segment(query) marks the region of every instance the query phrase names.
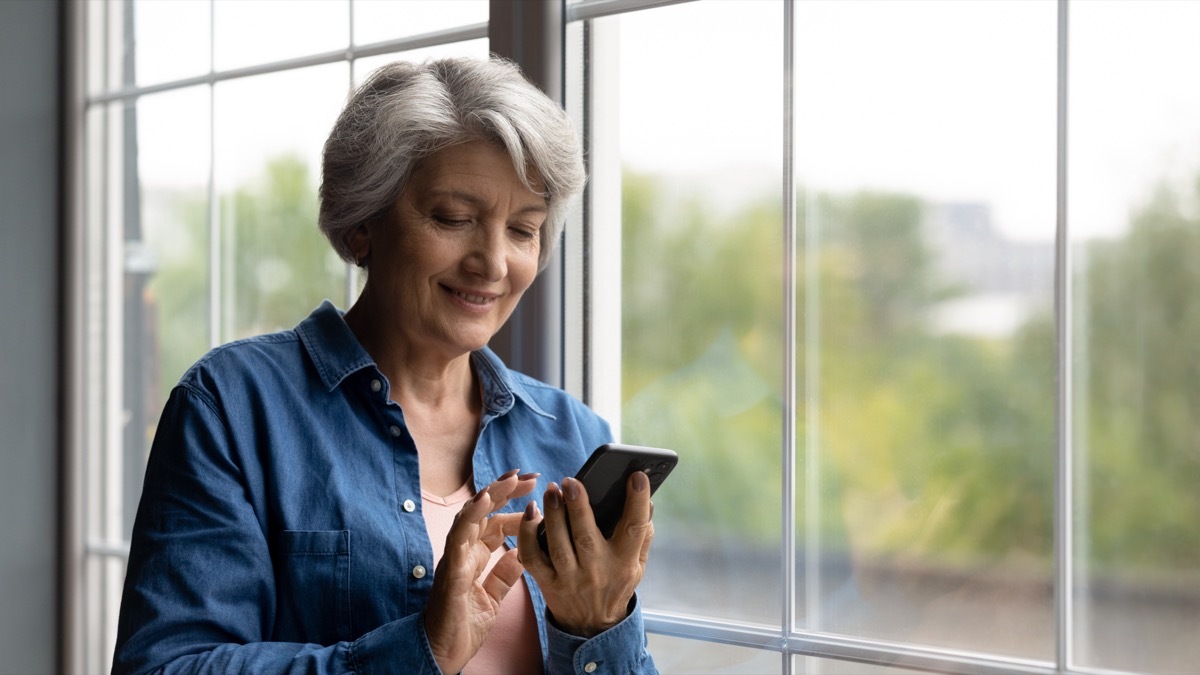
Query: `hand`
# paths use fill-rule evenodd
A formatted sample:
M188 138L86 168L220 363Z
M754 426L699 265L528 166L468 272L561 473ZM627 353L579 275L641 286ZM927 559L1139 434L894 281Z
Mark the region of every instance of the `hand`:
M478 650L495 622L500 603L523 572L515 551L507 551L485 578L482 574L493 552L502 545L505 537L519 533L521 513L494 514L511 499L527 495L534 489L538 474L517 475L517 470L512 470L475 495L456 516L447 538L443 556L437 567L424 619L425 629L434 656L442 672L459 673Z
M569 633L584 637L592 637L617 624L627 616L629 602L644 573L653 534L648 476L640 471L629 476L624 510L611 539L605 540L596 525L584 486L573 478L564 479L562 491L552 482L544 495L546 531L549 556L542 552L537 540L537 527L540 521L535 503L530 503L520 524L518 539L519 560L536 580L557 625Z

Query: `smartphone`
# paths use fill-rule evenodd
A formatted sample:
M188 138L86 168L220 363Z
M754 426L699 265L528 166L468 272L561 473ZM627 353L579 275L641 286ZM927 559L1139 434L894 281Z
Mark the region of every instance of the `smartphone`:
M608 443L596 449L575 476L586 488L597 526L606 539L611 537L622 515L626 499L626 486L628 478L634 471L643 471L648 475L651 495L662 484L678 462L678 455L673 450L640 446ZM538 539L543 551L548 552L544 520L538 527Z

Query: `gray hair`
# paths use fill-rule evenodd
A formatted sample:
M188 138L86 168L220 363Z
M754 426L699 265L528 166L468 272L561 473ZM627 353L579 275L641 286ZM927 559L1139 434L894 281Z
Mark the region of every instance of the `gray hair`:
M506 60L453 58L420 63L396 62L377 69L351 96L324 145L318 225L343 260L356 263L346 238L356 227L386 212L406 185L417 163L435 152L454 145L479 140L494 142L506 150L523 185L536 192L528 174L531 167L543 182L548 212L540 234L539 270L545 266L560 236L571 199L583 189L586 179L578 137L564 110L526 79L517 66Z

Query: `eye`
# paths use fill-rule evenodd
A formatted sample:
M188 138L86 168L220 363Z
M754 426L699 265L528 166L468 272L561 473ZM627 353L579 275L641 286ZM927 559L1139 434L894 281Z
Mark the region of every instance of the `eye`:
M448 227L463 227L469 224L471 220L452 216L434 214L432 217L434 221L441 225Z
M509 229L513 237L521 241L531 241L537 238L538 232L524 227L510 227Z

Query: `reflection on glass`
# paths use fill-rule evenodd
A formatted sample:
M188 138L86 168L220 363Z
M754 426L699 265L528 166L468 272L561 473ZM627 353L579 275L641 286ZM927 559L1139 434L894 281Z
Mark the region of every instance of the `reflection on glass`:
M211 0L137 0L118 4L124 12L132 8L136 61L136 81L140 86L205 74L211 68L211 23L213 6Z
M782 672L782 656L777 652L692 640L656 634L648 634L648 646L657 667L662 673L718 673L726 675L768 675Z
M805 2L797 5L796 91L800 229L798 299L798 444L797 619L807 629L1047 659L1055 655L1052 574L1055 450L1053 304L1055 7L1044 3L888 3Z
M354 16L354 43L361 45L488 22L489 17L489 0L407 0L403 2L392 0L352 0Z
M335 64L223 82L216 86L215 135L215 162L220 228L220 269L222 341L293 327L326 297L339 303L344 291L345 267L317 227L317 190L320 174L320 150L345 98L349 82L347 63Z
M215 70L224 70L277 61L346 48L349 44L349 0L306 0L302 2L280 2L276 0L237 0L236 2L216 1L213 5L214 47Z
M594 22L596 36L608 30L610 50L595 56L616 65L615 97L607 100L618 120L616 138L594 138L620 152L621 179L622 437L625 442L673 448L681 455L680 465L655 499L656 539L642 593L648 607L778 625L782 615L780 584L781 483L782 255L780 86L782 61L781 7L774 3L706 2L639 12ZM594 285L615 284L616 269L597 269ZM723 50L712 50L712 34L720 34Z
M1076 536L1074 661L1083 666L1116 670L1193 673L1200 659L1200 493L1200 339L1200 319L1195 300L1200 288L1200 92L1191 82L1200 51L1195 35L1200 22L1200 4L1173 2L1072 3L1071 8L1069 205L1071 242L1076 255L1071 295L1075 310L1073 399Z

